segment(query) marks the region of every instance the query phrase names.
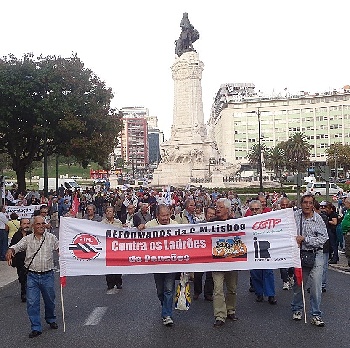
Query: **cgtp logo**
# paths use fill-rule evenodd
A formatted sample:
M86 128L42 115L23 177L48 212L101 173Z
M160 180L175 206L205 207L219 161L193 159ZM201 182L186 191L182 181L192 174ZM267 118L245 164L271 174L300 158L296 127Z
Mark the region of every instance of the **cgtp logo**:
M277 218L272 218L256 222L252 227L253 230L262 229L269 229L273 228L282 221L281 219Z
M86 261L94 259L98 257L102 249L99 245L101 244L97 237L86 233L81 233L74 237L72 242L69 246L69 250L71 250L76 259L82 260L86 260Z

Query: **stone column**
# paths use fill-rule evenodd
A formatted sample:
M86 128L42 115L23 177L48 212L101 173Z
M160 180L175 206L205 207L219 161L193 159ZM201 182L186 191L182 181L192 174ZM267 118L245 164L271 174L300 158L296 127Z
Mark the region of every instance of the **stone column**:
M204 118L202 98L202 89L201 85L202 73L204 65L199 59L197 52L190 51L192 52L187 52L176 58L176 60L172 67L172 75L174 82L174 98L173 121L171 136L172 140L181 139L182 143L186 139L192 139L188 142L200 141L205 134Z

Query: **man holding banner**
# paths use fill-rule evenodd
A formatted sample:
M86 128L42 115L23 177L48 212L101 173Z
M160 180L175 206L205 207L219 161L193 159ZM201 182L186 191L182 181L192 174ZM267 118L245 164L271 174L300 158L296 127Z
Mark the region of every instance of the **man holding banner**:
M321 216L314 211L314 196L310 194L307 194L301 197L301 209L295 212L295 217L298 234L296 239L300 249L310 253L315 253L315 261L312 268L302 267L303 277L310 286L310 310L312 317L311 324L321 327L325 325L322 319L322 313L320 309L322 290L322 285L323 265L324 261L323 256L323 246L328 238L327 229ZM293 299L292 303L293 319L297 321L302 320L303 302L303 296L301 284L295 282L293 289Z
M214 283L213 300L214 317L215 317L214 327L220 327L224 325L226 318L235 321L237 320L236 313L236 292L238 276L238 270L231 270L229 271L213 271L212 275ZM230 219L231 211L231 201L225 198L219 198L216 203L216 221L224 221ZM226 298L224 292L224 282L225 282L227 290Z
M257 302L264 302L264 295L268 297L269 304L273 305L277 304L277 300L275 298L275 292L274 273L272 269L252 269L250 272L253 287L255 291L256 297ZM260 200L252 200L249 205L249 209L251 212L252 216L263 213L263 205ZM254 242L256 253L260 250L260 254L269 249L270 245L269 241L262 241L258 242L256 237Z
M264 214L259 214L246 218L230 219L231 201L219 199L216 210L217 221L195 224L178 224L170 218L170 212L168 206L162 205L157 209L157 219L148 222L145 229L139 230L135 228L121 228L92 221L64 218L60 226L60 274L62 279L67 276L117 274L154 274L158 297L162 304L163 325L172 326L173 297L175 290L175 272L198 272L211 271L215 274L214 313L215 319L219 322L215 327L224 325L226 319L236 320L236 300L237 270L264 269L275 269L293 267L300 267L300 255L296 237L296 225L293 209L285 209ZM268 242L269 249L256 248L256 243ZM224 288L224 281L228 290L225 299Z
M114 286L118 289L122 289L122 274L106 274L107 292L107 294L113 294L114 292ZM114 207L112 206L108 206L105 210L105 214L106 218L102 219L102 223L103 223L111 225L118 227L122 227L122 222L118 219L115 218L115 214Z
M173 308L173 304L175 292L175 283L176 273L154 273L154 278L156 286L157 291L157 295L161 303L162 307L162 321L165 326L172 326L173 324L172 314ZM170 219L171 212L167 205L159 204L156 209L156 218L148 222L144 225L140 225L139 227L151 228L159 225L163 225L176 224L176 221Z

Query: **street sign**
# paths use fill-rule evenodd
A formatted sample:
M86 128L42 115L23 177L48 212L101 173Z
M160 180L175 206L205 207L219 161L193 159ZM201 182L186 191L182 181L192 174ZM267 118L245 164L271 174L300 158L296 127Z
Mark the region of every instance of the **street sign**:
M330 166L319 166L319 169L320 175L324 181L329 182L331 174L331 171Z

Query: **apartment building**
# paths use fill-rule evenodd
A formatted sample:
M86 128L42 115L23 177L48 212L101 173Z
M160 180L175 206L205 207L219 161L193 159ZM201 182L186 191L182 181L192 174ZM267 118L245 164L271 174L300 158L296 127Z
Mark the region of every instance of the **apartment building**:
M148 109L141 107L127 107L120 109L123 115L123 129L121 133L120 144L120 150L123 160L127 167L135 172L144 170L147 168L149 161L148 156L148 128L147 121Z
M228 162L239 162L245 167L250 165L247 156L253 144L258 143L259 137L259 117L261 132L261 143L270 148L274 147L279 143L286 140L297 131L305 134L309 143L312 147L310 161L315 164L324 164L326 160L326 150L331 144L338 142L345 144L350 144L350 87L346 86L340 91L335 90L311 94L303 91L296 95L292 95L287 92L273 96L264 96L259 92L255 92L255 85L242 83L238 84L222 84L214 100L209 123L212 135L218 146L219 151Z

